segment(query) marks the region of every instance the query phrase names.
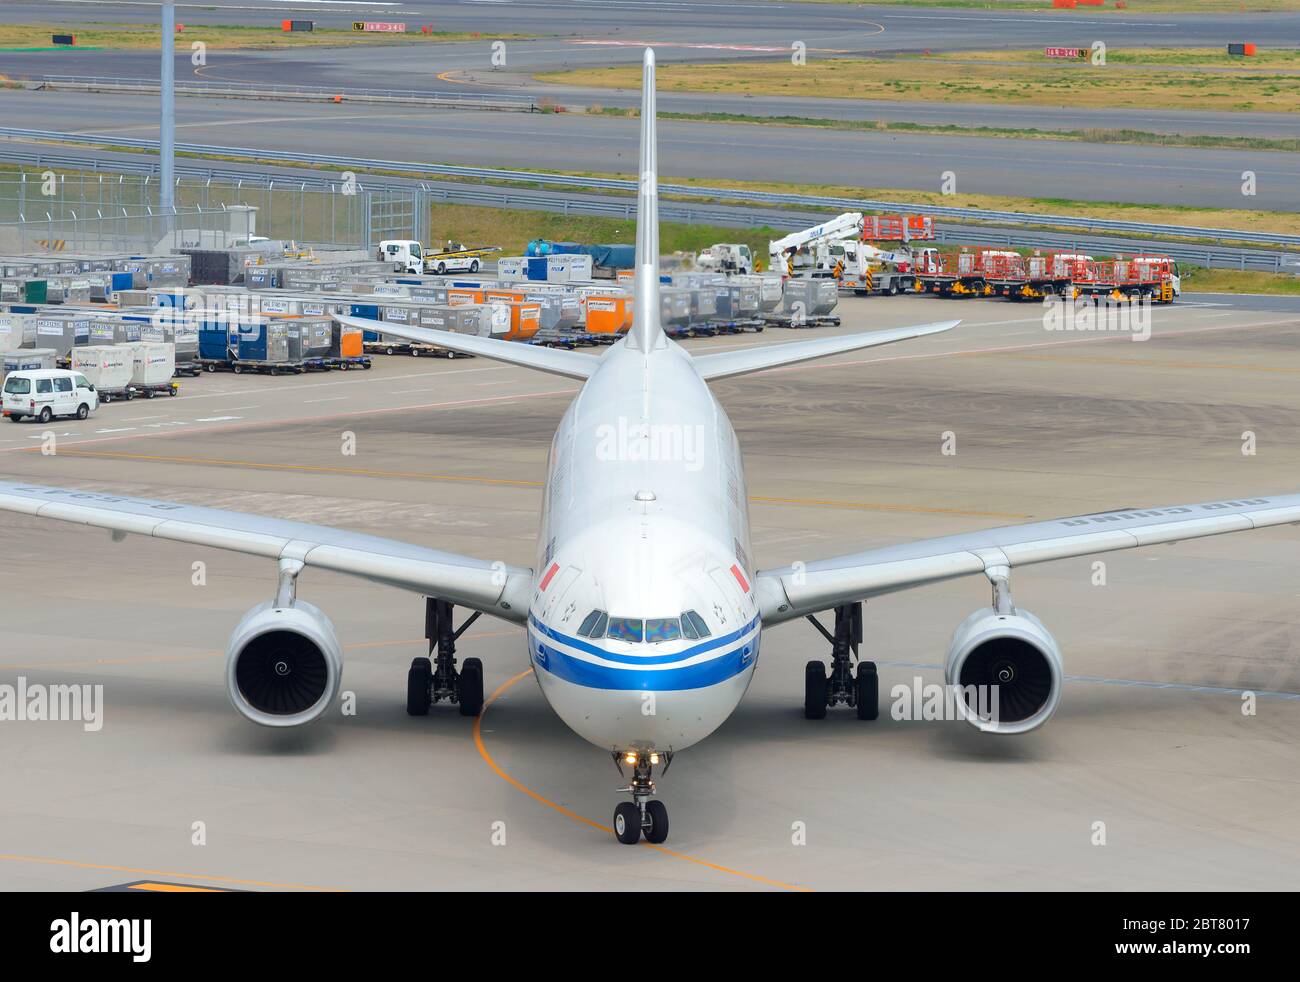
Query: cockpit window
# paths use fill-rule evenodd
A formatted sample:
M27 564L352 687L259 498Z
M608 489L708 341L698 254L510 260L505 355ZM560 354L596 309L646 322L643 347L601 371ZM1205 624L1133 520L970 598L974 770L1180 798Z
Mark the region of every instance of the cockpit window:
M649 643L658 643L668 641L679 640L682 635L678 618L655 618L647 619L645 625L645 640Z
M686 637L702 639L711 636L711 632L703 618L695 610L689 610L682 614L682 629Z
M593 638L601 638L605 636L608 615L604 611L592 610L583 621L578 630L579 636Z
M610 616L608 622L606 637L632 643L641 643L643 639L643 621L639 618L616 617Z

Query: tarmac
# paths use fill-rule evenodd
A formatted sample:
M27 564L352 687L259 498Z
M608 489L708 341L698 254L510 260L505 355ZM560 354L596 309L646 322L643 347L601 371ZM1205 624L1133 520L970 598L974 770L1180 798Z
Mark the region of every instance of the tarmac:
M680 755L658 785L673 822L667 848L618 846L606 830L622 781L606 755L575 737L549 710L529 674L519 628L484 617L461 638L459 655L482 658L493 699L477 724L442 704L424 719L404 714L405 669L423 651L420 597L310 570L299 589L333 618L347 655L343 683L356 705L293 733L263 731L234 713L223 686L223 645L242 612L275 591L271 562L6 514L0 518L6 564L0 682L103 684L103 729L72 722L3 722L6 756L0 889L96 889L145 879L247 890L494 889L630 890L1025 889L1291 889L1300 855L1300 561L1300 531L1286 527L1103 556L1105 586L1090 558L1036 566L1014 574L1015 602L1042 617L1062 646L1068 676L1059 713L1042 729L1016 738L987 738L960 721L857 720L841 709L818 723L801 718L803 664L828 647L806 622L772 629L747 699L715 735ZM843 300L844 332L963 317L962 327L943 335L716 384L746 453L756 564L761 568L922 537L1113 508L1165 505L1300 490L1300 313L1292 301L1199 296L1155 313L1149 341L1123 334L1046 331L1037 306L910 297ZM531 566L548 442L575 384L486 361L378 357L371 372L272 378L212 374L183 382L180 398L110 404L86 422L55 422L56 454L41 455L41 426L2 424L0 470L4 478L191 502L329 524ZM989 598L984 581L963 580L872 601L866 608L866 654L880 664L882 701L895 686L936 681L951 629ZM810 333L773 329L763 333L683 342L694 351L801 339Z

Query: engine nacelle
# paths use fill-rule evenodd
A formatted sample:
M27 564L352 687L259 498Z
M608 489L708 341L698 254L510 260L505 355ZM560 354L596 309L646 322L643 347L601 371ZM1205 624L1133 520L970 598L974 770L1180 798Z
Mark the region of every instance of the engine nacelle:
M234 706L243 715L256 723L277 727L297 726L315 720L331 705L339 692L343 656L332 623L317 607L297 599L288 607L276 607L272 600L256 606L243 617L231 635L227 651L227 688Z
M1002 734L1023 733L1037 728L1050 718L1059 704L1063 673L1059 646L1038 618L1024 610L1002 614L989 607L972 613L957 629L952 638L945 663L945 678L949 685L960 686L957 700L967 720L982 731Z

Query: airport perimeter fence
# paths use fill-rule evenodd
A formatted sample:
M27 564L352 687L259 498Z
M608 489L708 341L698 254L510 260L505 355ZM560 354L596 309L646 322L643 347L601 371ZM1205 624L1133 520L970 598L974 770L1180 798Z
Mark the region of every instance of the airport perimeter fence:
M257 209L254 232L269 238L308 244L331 243L353 247L372 247L386 237L429 242L439 205L458 204L632 220L636 199L545 189L514 188L465 182L423 182L401 177L366 176L345 189L337 174L267 175L237 167L177 161L176 216L159 215L156 159L113 161L122 170L85 170L89 162L84 152L16 151L0 145L0 248L10 251L153 251L176 229L180 244L215 245L235 206ZM1300 254L1245 246L1152 239L1144 236L1090 235L1071 230L935 222L937 243L1078 252L1101 256L1157 251L1183 263L1210 268L1300 274ZM822 222L826 214L764 204L702 202L664 197L658 206L663 221L728 228L769 228L781 234Z
M152 175L74 172L23 168L0 173L0 249L22 252L123 251L150 252L167 243L174 231L177 246L218 247L226 240L252 234L303 243L334 243L354 247L369 246L383 238L415 238L426 229L427 208L418 189L345 188L337 182L237 177L232 180L178 179L174 192L174 211L165 213L159 206L158 179ZM247 214L252 208L256 217L250 229Z

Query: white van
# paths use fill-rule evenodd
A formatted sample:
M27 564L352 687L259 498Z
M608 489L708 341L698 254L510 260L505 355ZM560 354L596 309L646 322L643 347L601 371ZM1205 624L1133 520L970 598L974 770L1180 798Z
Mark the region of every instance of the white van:
M4 381L0 413L15 423L28 416L45 423L58 416L72 416L83 420L99 407L99 394L82 373L61 369L23 370L10 373Z

